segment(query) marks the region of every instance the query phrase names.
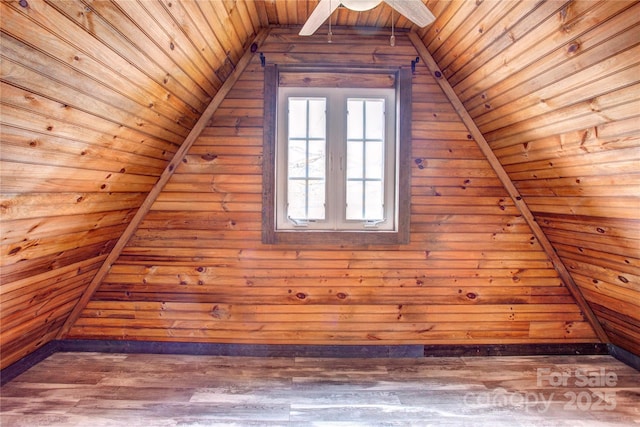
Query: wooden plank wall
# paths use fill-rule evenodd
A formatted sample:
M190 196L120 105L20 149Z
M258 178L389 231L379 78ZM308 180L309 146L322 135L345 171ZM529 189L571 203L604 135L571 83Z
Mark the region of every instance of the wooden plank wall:
M640 107L640 4L635 1L587 1L566 2L550 1L535 5L531 2L481 2L457 9L453 3L440 13L434 25L420 32L422 39L483 133L602 323L612 342L640 355Z
M91 304L105 304L120 319L149 316L171 323L165 332L153 322L148 334L175 334L177 340L225 341L195 327L220 324L215 316L235 315L225 328L274 327L266 320L291 319L300 309L308 321L316 311L318 322L360 316L377 322L340 326L345 342L363 339L356 328L378 323L387 334L419 341L456 343L463 323L445 323L457 317L503 320L510 302L520 309L540 307L517 318L526 323L505 323L504 336L496 329L470 334L472 342L537 341L536 334L563 341L575 306L563 315L561 304L567 297L535 245L525 246L527 230L480 157L422 66L418 65L414 133L420 135L413 161L414 239L408 248L266 248L254 238L260 182L261 111L259 66L254 64L229 99L158 203L122 259L107 285L115 294L103 294ZM149 189L259 28L272 24L301 25L317 0L194 2L168 1L0 1L0 172L1 186L0 367L5 367L53 338ZM640 355L639 151L639 6L637 1L520 1L516 2L428 0L437 22L418 32L480 128L583 291L614 343ZM321 41L311 43L322 55L309 54L284 32L267 53L280 61L399 62L406 65L412 55L404 45L389 51L386 35L366 46L336 44L333 50ZM390 26L390 8L385 6L361 14L338 9L334 24ZM128 330L111 325L110 336L151 339L134 323ZM419 334L406 323L407 316L426 328ZM404 17L394 15L397 29L412 26ZM86 325L75 330L78 336L90 336ZM280 266L296 265L288 277ZM405 335L390 334L393 326ZM539 292L559 292L556 298ZM584 329L584 322L569 324Z
M1 320L2 369L54 338L63 322L136 210L242 53L261 25L253 2L224 3L166 2L53 1L31 0L27 2L7 1L0 2L2 29L0 36L1 148L0 161L2 229ZM201 24L216 21L216 26Z
M598 341L491 168L426 67L419 63L414 76L411 240L409 245L356 247L323 245L291 246L261 244L263 70L257 58L249 66L165 188L136 233L72 329L69 338L118 339L211 342L303 344L400 344L565 343ZM318 62L336 65L379 65L408 67L417 54L406 35L398 35L396 48L390 47L388 34L357 34L336 29L332 45L323 34L301 40L292 30L274 29L261 49L269 63L284 64Z

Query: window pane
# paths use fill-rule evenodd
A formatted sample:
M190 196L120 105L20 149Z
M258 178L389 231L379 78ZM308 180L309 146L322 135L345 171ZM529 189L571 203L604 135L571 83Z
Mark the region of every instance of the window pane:
M383 219L383 200L382 181L367 181L365 184L365 215L364 219L371 220L379 220Z
M321 220L325 218L325 180L313 180L309 182L309 188L308 192L309 198L309 202L308 219L312 219Z
M349 141L347 144L347 178L363 178L364 168L364 156L363 149L364 145L362 141Z
M372 139L382 140L384 135L384 99L378 99L376 100L366 100L366 132L365 134L367 140Z
M306 138L307 134L307 98L289 98L288 103L288 134L289 138Z
M358 181L347 181L346 202L347 203L346 210L346 220L360 220L364 219L363 214L363 181L358 180Z
M325 180L289 180L288 185L288 217L295 219L316 220L323 220L325 217Z
M287 216L296 219L306 219L306 180L288 180L288 207Z
M349 140L354 139L363 139L364 135L363 104L362 100L349 99L347 102L347 137Z
M325 112L326 98L295 98L291 97L289 103L288 120L289 124L288 145L287 156L288 154L287 216L297 220L324 219L326 160L326 117Z
M351 220L378 220L383 219L383 200L384 152L384 99L352 99L348 100L348 113L347 172L346 219Z
M366 141L366 169L365 167L366 174L366 178L382 179L383 175L383 167L384 147L382 141Z
M384 219L383 208L383 190L381 181L347 181L347 197L346 220L380 220Z
M314 178L325 178L326 165L326 142L323 140L314 140L309 142L309 148L308 157L309 169L308 176Z
M309 132L308 136L311 138L318 138L325 139L326 129L326 99L322 98L318 99L309 99Z
M299 178L306 177L307 165L306 141L294 140L289 140L288 155L288 177L294 177Z

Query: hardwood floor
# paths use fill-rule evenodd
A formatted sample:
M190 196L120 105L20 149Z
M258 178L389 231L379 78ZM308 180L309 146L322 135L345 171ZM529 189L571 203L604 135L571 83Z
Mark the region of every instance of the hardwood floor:
M319 425L440 426L624 426L640 424L640 373L610 356L566 356L375 359L265 358L170 355L84 353L56 353L2 387L0 420L2 426L208 426L212 425L301 426Z

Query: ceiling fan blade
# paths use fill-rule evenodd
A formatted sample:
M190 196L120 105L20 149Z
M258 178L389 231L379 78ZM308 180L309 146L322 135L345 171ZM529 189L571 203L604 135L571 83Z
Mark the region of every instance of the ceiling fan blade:
M386 3L415 24L420 27L425 27L435 21L435 17L425 4L420 0L384 0Z
M315 33L315 32L338 7L340 4L340 0L320 0L320 1L309 17L299 33L302 36L309 36Z

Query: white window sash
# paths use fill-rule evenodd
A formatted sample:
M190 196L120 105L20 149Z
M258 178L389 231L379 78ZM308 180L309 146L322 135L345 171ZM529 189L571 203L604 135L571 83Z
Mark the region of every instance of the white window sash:
M305 231L318 230L345 231L397 231L397 167L397 143L396 138L395 89L365 89L280 87L278 91L278 102L275 175L276 179L276 229ZM325 220L292 219L287 216L287 143L288 118L287 107L289 97L327 97L326 122L327 126L325 210ZM346 220L346 187L347 183L346 162L346 122L347 118L346 107L348 98L366 99L371 98L385 98L385 136L383 205L384 213L382 219L368 220Z

